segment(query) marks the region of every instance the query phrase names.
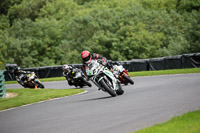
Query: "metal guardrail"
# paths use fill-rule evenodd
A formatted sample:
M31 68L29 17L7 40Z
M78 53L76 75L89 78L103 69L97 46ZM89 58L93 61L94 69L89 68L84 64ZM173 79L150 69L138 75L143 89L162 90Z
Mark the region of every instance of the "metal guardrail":
M5 98L6 96L6 91L5 84L4 71L0 71L0 98Z

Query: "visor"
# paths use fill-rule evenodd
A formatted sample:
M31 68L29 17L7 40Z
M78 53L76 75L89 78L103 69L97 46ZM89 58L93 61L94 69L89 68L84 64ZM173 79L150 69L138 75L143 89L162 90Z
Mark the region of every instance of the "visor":
M86 57L88 59L83 61L87 64L89 64L90 63L92 58L90 56Z
M86 62L90 60L90 56L87 57L82 59Z

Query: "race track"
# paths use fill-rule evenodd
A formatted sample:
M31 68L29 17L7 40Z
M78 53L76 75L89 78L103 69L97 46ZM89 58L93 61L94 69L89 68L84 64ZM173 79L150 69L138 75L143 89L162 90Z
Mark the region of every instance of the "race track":
M0 133L127 133L162 122L166 121L175 116L194 110L200 109L200 74L185 74L158 76L154 76L138 77L132 78L136 84L133 85L123 86L125 92L123 96L111 97L108 94L98 90L96 86L83 88L89 92L79 95L66 97L59 99L47 101L26 106L0 112ZM55 88L60 89L75 88L68 86L66 81L61 81L57 82L44 82L46 88ZM7 88L21 88L19 85L6 85Z

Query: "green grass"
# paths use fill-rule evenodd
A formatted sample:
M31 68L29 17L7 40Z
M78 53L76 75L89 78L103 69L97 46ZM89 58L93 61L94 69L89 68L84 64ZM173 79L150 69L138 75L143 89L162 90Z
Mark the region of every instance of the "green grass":
M41 101L48 100L54 98L62 97L67 96L73 95L82 92L84 92L84 90L80 89L38 89L38 90L26 88L24 89L7 89L6 92L9 93L7 92L13 93L17 93L18 95L18 96L11 98L0 98L0 110L3 110L15 107L18 107L24 105Z
M42 82L55 81L62 81L67 79L64 77L55 77L53 78L41 78L40 81ZM18 82L16 81L5 81L5 84L16 84Z
M129 72L129 74L131 77L144 76L162 75L173 74L179 74L194 73L200 73L200 68L191 68L187 69L175 69L167 70L151 71L147 71L133 72ZM65 77L57 77L53 78L46 78L40 79L41 82L54 81L59 81L66 80ZM5 84L12 84L17 83L17 81L6 81Z
M161 75L176 74L180 74L195 73L200 73L200 68L190 68L188 69L174 69L166 70L152 71L147 71L133 72L129 72L129 74L131 77L142 76L146 76Z
M200 133L200 110L196 111L185 114L184 115L172 118L171 120L162 124L158 124L149 128L145 128L135 132L133 133Z
M40 79L41 82L54 81L62 81L67 79L64 77L56 77L54 78L46 78Z

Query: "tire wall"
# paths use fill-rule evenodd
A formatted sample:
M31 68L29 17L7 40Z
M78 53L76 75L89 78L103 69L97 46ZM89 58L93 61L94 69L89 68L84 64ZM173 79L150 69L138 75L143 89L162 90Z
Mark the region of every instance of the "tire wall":
M128 69L129 72L140 71L146 71L159 70L176 69L191 68L195 68L200 67L200 53L194 53L190 54L186 54L174 56L166 57L155 58L147 59L134 59L127 61L117 61L121 64L122 64L125 69ZM22 70L27 71L31 71L35 72L39 79L40 78L60 77L64 76L62 74L62 65L58 65L60 66L51 66L32 68L25 68ZM5 80L7 81L11 81L15 80L14 72L13 69L17 67L17 64L8 64L6 65L6 69L4 72ZM82 65L80 64L71 64L74 66L78 68L82 68Z

